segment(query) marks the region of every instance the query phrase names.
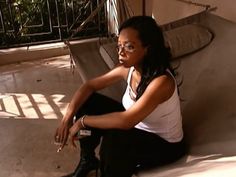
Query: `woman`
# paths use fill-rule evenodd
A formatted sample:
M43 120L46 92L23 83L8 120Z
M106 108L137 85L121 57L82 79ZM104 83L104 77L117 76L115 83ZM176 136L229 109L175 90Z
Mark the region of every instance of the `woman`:
M169 63L170 55L169 51L165 46L162 32L160 28L152 17L142 16L137 16L129 19L120 26L119 33L118 44L117 48L119 56L119 65L104 75L88 81L79 88L69 105L68 109L57 130L55 136L55 141L62 144L60 148L63 148L69 138L73 145L78 131L82 129L90 129L92 134L79 140L81 148L81 159L79 164L74 173L67 176L84 177L91 171L100 167L102 177L131 177L138 167L141 168L152 167L172 162L180 158L184 154L182 120L178 93L175 79ZM94 93L99 90L104 88L122 79L127 80L127 88L123 96L122 104L102 95ZM100 142L101 135L103 137L100 149L100 163L95 156L94 150ZM73 117L76 113L77 121L73 124Z

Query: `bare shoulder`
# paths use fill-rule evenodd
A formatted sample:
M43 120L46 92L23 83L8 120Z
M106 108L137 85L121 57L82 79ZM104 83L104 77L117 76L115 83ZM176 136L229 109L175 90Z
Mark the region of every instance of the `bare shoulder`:
M170 73L167 72L167 73L156 78L152 80L150 84L148 86L145 92L147 91L155 97L157 97L163 101L167 100L168 99L172 96L175 89L175 81L173 77Z
M129 68L122 66L124 65L119 64L112 70L110 71L116 73L119 75L124 79L126 79L129 71Z
M86 84L91 88L93 88L93 90L99 90L109 86L122 79L126 79L127 75L129 69L128 69L121 65L118 65L113 69L104 74L87 81Z

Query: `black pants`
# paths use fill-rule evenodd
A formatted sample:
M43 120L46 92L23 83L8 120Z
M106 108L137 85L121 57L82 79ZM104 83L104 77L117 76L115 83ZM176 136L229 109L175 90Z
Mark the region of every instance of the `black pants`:
M86 156L87 155L94 155L94 149L99 145L101 137L103 136L100 149L101 173L102 177L131 177L133 173L137 170L137 167L142 168L149 168L165 164L170 163L180 158L184 153L184 145L183 141L176 143L170 143L166 141L157 135L144 131L134 128L128 130L115 130L117 129L106 130L92 129L92 135L88 137L80 139L81 154ZM84 114L91 115L98 115L107 113L111 112L124 111L122 104L112 99L98 93L94 93L78 111L77 116L78 118Z

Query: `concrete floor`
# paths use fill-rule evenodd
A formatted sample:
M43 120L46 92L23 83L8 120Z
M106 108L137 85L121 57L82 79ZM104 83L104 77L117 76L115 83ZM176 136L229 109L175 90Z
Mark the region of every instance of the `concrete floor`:
M53 138L55 130L66 109L67 105L71 98L75 90L79 87L82 81L77 71L73 75L70 69L69 56L64 56L41 60L38 60L0 66L0 133L1 139L0 154L0 177L58 177L64 174L71 172L77 164L79 157L79 150L71 147L67 147L60 153L56 152L57 148L53 142Z

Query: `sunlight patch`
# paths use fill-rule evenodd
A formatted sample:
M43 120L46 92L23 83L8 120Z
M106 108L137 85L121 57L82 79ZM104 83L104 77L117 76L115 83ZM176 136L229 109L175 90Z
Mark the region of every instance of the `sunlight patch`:
M62 118L67 106L67 103L61 101L65 96L66 95L55 94L51 95L35 94L25 94L11 93L13 94L0 95L0 118L6 118L27 119L57 119Z

